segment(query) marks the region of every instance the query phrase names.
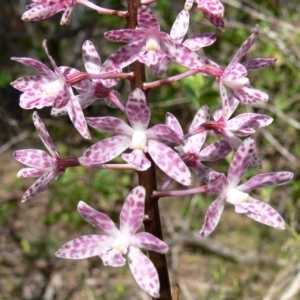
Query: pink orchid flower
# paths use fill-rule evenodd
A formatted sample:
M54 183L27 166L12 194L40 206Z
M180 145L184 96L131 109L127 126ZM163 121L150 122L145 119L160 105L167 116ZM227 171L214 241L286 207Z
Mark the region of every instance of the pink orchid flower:
M129 29L113 30L105 33L105 37L110 40L118 42L124 42L129 44L122 47L109 57L105 64L113 69L114 68L122 68L128 65L137 59L148 66L152 66L157 64L161 56L165 54L172 60L184 66L194 69L202 67L206 61L183 45L175 42L167 33L160 31L160 25L152 12L148 6L143 5L138 8L138 24L139 28L135 29Z
M15 159L24 164L30 167L28 168L23 168L18 172L17 177L40 177L35 183L31 185L22 198L22 203L34 197L38 194L42 192L47 189L51 182L57 179L60 174L64 172L67 167L79 166L78 160L74 158L62 159L53 143L47 130L43 123L39 117L37 112L33 112L33 121L36 128L39 133L40 138L52 156L51 158L45 151L34 149L28 149L15 151L14 154Z
M103 140L93 145L88 149L84 153L79 159L82 165L91 166L95 166L100 165L116 157L128 148L132 149L132 153L123 153L122 158L134 168L140 171L147 170L151 165L150 161L146 156L147 152L160 169L170 177L184 185L190 185L191 181L191 175L189 170L176 152L161 141L177 144L184 144L184 141L171 129L166 125L158 125L148 128L151 114L146 102L145 94L139 89L135 89L130 95L126 107L126 113L132 127L126 124L123 120L112 117L103 117L87 118L86 120L89 125L95 128L114 132L118 135Z
M18 79L11 83L13 87L23 92L20 98L20 106L25 109L31 109L35 108L40 109L44 107L51 106L53 107L53 111L63 109L68 113L71 120L78 131L84 138L89 139L90 135L81 106L79 102L79 97L75 96L69 83L67 78L63 72L63 68L58 67L50 55L47 47L46 40L43 41L43 46L55 72L51 70L44 64L34 59L28 58L22 58L12 57L11 59L37 69L41 73L40 75L26 76Z
M154 298L159 298L159 293L160 285L157 271L151 261L139 248L143 248L163 254L168 251L168 246L162 241L151 234L145 232L135 233L143 222L145 201L145 188L139 185L130 192L125 201L120 214L120 229L118 229L110 218L105 214L97 211L82 201L78 203L78 210L80 214L85 220L105 233L105 235L99 235L93 234L81 236L70 241L65 244L56 252L56 256L69 259L81 259L96 256L100 256L105 266L120 267L127 263L123 255L127 256L129 266L134 277L139 286Z
M259 174L251 178L243 184L238 185L243 175L249 167L255 147L255 142L253 138L246 138L236 152L229 169L227 177L223 174L219 174L215 172L210 172L210 181L208 185L208 188L212 193L219 194L218 198L210 205L206 214L204 223L199 233L201 237L206 237L215 229L220 219L226 201L234 205L237 213L245 214L248 217L256 221L281 230L285 229L285 224L283 219L278 212L267 204L250 196L248 192L261 187L272 185L279 185L287 183L293 179L293 173L289 172L276 172Z

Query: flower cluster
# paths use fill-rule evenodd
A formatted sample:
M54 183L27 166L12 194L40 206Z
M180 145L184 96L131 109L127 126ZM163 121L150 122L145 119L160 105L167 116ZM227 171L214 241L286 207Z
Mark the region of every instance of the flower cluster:
M39 109L52 106L51 115L56 117L67 114L80 134L87 139L91 137L88 126L115 134L93 144L77 158L61 158L37 112L33 112L33 121L42 141L52 157L42 150L32 149L19 150L14 153L16 159L30 168L20 169L18 176L39 178L24 194L22 201L27 201L43 191L69 167L124 168L136 171L140 174L154 174L156 165L166 174L166 180L157 191L150 191L153 202L162 197L175 195L179 196L207 192L218 195L217 199L210 204L202 227L199 233L199 238L208 236L217 226L226 201L234 205L235 211L263 224L279 229L285 229L284 220L277 211L266 203L251 197L248 192L265 186L285 184L292 180L293 174L287 171L259 174L239 185L243 175L249 167L262 168L262 163L257 153L255 140L252 136L256 129L266 127L274 120L269 116L256 113L245 113L233 115L239 105L247 105L260 101L268 101L268 94L252 87L247 76L248 71L269 66L276 61L272 58L259 58L240 62L258 37L259 27L255 27L252 33L241 46L227 67L222 69L217 63L195 53L198 49L213 44L217 36L212 33L200 33L183 40L189 28L189 12L195 2L206 18L219 29L224 30L224 8L219 0L186 0L184 10L179 13L169 34L161 30L159 23L149 6L141 5L137 11L136 28L110 30L103 35L109 40L128 44L111 54L103 64L92 42L88 40L84 42L82 49L85 72L69 67L57 66L47 49L46 40L43 45L52 67L51 69L38 60L24 57L11 57L16 61L37 70L39 74L20 78L12 82L12 86L21 91L20 106L25 109ZM56 253L57 257L77 259L99 255L105 266L122 267L126 261L123 255L127 255L129 266L138 285L154 298L160 297L160 280L155 264L138 249L143 248L163 254L168 250L168 246L159 238L148 232L136 233L144 219L146 190L140 185L132 190L126 199L120 214L120 230L116 228L112 220L106 215L97 211L81 200L78 205L78 211L85 220L103 231L105 235L89 235L78 237L62 246ZM153 76L160 76L166 73L170 63L175 62L189 69L186 74L204 74L215 78L220 90L221 107L215 111L211 120L209 107L205 104L196 114L186 134L173 113L167 113L165 123L150 126L151 115L145 87L141 85L132 89L125 104L120 94L112 88L122 79L134 80L139 74L122 73L123 69L134 62L138 62L149 68ZM130 12L118 12L96 6L87 0L36 0L28 6L22 18L27 21L38 21L63 11L62 24L69 23L71 13L76 4L82 4L95 10L99 13L126 16ZM99 99L104 99L109 106L119 109L123 113L124 119L110 116L85 117L83 110ZM233 151L233 157L226 176L211 168L205 162L221 160ZM195 188L178 190L167 190L169 183L174 180L184 186L190 186L194 175L204 185ZM157 82L147 83L147 90L184 77L180 74ZM125 164L110 162L120 154ZM148 216L148 221L153 222L155 216ZM211 144L209 137L216 139Z

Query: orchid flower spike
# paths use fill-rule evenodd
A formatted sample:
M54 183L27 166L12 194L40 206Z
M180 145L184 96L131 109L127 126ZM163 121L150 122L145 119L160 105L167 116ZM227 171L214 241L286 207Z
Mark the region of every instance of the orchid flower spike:
M154 298L159 298L160 285L157 271L151 261L139 248L143 248L163 254L167 252L168 248L167 244L149 233L145 232L135 233L143 222L145 201L145 188L139 185L130 192L125 201L120 214L120 229L118 229L110 218L105 214L97 211L82 201L78 203L78 211L85 220L105 233L105 235L99 235L93 234L81 236L70 241L65 244L56 252L56 256L69 259L80 259L98 256L102 259L105 266L120 267L126 263L125 255L127 256L129 266L134 277L139 286Z
M243 184L237 186L243 175L249 167L255 147L255 142L253 138L249 137L243 142L236 152L234 156L228 172L227 179L224 174L210 173L210 181L208 185L208 188L212 193L219 194L218 198L209 206L204 223L199 233L201 237L206 237L215 229L220 219L226 201L234 205L236 213L241 213L256 221L281 230L285 229L285 223L283 219L277 211L267 204L250 196L248 192L261 187L272 185L279 185L287 183L293 179L293 173L289 172L277 172L260 174L251 178Z
M79 161L75 158L61 159L59 154L51 139L49 134L45 126L39 117L37 112L33 112L33 121L36 128L39 134L40 138L52 156L51 158L45 151L34 149L28 149L15 151L14 154L15 159L24 164L30 167L28 168L23 168L18 172L17 177L39 177L39 179L32 185L29 188L25 193L22 199L22 203L34 197L38 194L42 192L49 186L51 182L57 179L59 175L65 171L67 167L79 166Z

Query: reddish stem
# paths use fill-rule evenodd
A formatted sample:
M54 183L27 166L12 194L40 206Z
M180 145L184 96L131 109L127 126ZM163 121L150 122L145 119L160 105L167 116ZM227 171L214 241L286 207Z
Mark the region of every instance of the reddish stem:
M145 231L152 234L162 240L163 240L162 232L158 202L158 198L152 200L151 196L156 189L156 167L152 160L151 168L143 172L138 172L139 184L143 186L146 190L145 207L145 213L149 218L144 223ZM149 257L156 269L158 273L160 284L160 300L172 300L171 291L166 258L166 256L157 252L149 251ZM134 73L134 77L131 80L131 90L138 88L142 89L145 81L145 69L144 65L137 61L130 65L130 70ZM137 28L137 12L140 5L140 0L127 0L129 14L127 20L128 28L133 29ZM147 95L147 103L149 103ZM147 156L150 160L152 159L148 156Z

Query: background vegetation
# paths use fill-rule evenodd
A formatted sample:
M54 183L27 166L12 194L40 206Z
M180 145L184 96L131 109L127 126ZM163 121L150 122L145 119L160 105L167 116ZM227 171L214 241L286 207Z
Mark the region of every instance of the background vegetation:
M258 152L263 161L262 172L286 170L295 172L295 179L290 185L274 188L265 188L257 192L256 197L271 204L284 216L288 228L283 232L261 225L233 212L232 206L227 208L217 229L208 239L200 240L196 234L201 227L207 207L213 199L210 195L161 200L161 214L163 222L165 239L171 249L168 255L171 281L180 283L182 300L207 299L287 300L300 299L299 221L300 195L299 169L300 159L299 129L300 101L300 7L297 0L286 1L280 0L250 1L224 0L225 9L226 31L221 32L212 27L194 7L188 36L201 32L215 32L218 36L216 43L201 52L222 66L226 66L243 41L248 37L255 24L260 24L260 36L244 60L259 57L277 57L276 65L249 74L252 85L267 92L270 96L269 103L240 109L269 114L275 119L273 124L257 133ZM42 39L47 39L50 52L59 65L68 65L83 70L81 47L86 38L92 40L99 52L103 61L120 45L106 41L102 36L105 31L124 27L126 22L115 17L100 16L78 5L75 9L69 26L59 26L60 14L40 22L25 23L19 18L24 11L26 0L0 2L0 154L1 161L0 170L0 300L37 299L51 300L80 299L148 299L147 295L139 290L127 267L114 269L103 266L99 258L77 261L62 260L54 257L54 253L64 242L83 234L97 232L80 218L76 210L77 201L83 200L113 217L116 221L124 198L137 183L136 175L129 172L75 169L68 170L44 193L24 204L19 203L23 193L34 180L28 179L16 179L16 173L23 166L12 159L13 150L29 148L41 148L42 144L38 137L31 120L32 112L21 110L18 105L20 93L8 85L11 81L26 74L33 74L31 69L10 60L11 56L36 58L50 65L42 47ZM198 107L208 103L213 112L219 102L218 88L213 79L196 76L151 92L152 123L164 122L165 113L169 111L176 115L187 129ZM78 156L90 145L104 136L91 129L93 140L85 142L71 125L67 117L52 119L47 108L39 112L62 156ZM164 31L168 32L176 16L183 7L184 1L159 0L153 7ZM121 115L118 111L107 108L103 102L99 102L86 110L85 115L96 116L110 114ZM97 1L99 5L120 9L126 9L124 1ZM120 82L117 87L126 100L128 93L128 83ZM213 167L221 171L227 171L228 158L223 162L214 163ZM170 67L170 74L176 74L184 69L173 63ZM165 178L161 173L160 182Z

